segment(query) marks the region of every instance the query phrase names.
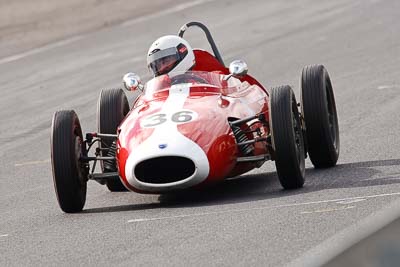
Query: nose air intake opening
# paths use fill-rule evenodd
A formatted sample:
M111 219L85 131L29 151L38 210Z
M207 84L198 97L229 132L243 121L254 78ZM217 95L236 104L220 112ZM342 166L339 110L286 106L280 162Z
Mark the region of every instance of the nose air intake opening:
M135 167L134 171L136 179L142 182L148 183L159 184L170 183L180 181L185 179L191 176L195 173L195 165L193 161L189 159L184 157L174 156L167 156L163 157L152 158L141 162Z

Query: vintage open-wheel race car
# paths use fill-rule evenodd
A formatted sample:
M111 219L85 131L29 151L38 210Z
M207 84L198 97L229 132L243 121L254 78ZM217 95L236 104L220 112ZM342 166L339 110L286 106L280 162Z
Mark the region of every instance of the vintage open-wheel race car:
M247 73L247 64L241 60L234 60L227 69L208 29L202 23L192 22L181 27L178 35L182 37L187 28L197 26L204 30L214 54L195 48L196 65L192 70L184 73L170 73L153 78L144 85L136 74L130 72L124 76L124 85L129 90L136 90L140 93L131 108L123 89L102 90L98 101L97 112L98 133L83 133L77 114L72 110L56 111L53 117L51 131L51 155L54 185L59 205L63 211L69 213L82 211L85 203L88 180L93 180L106 185L110 191L122 191L127 190L142 193L156 193L161 194L191 188L201 188L244 173L259 167L267 160L274 160L279 180L284 189L302 188L305 180L305 159L308 154L315 168L325 168L335 166L339 153L339 129L334 94L331 81L327 71L323 65L312 65L304 67L301 76L301 97L298 103L291 87L287 85L267 89ZM95 171L99 161L100 171Z

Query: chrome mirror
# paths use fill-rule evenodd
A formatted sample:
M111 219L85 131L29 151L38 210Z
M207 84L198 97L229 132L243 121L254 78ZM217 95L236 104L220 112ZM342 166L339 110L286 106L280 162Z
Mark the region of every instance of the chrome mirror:
M130 72L123 76L123 83L125 88L129 91L133 91L138 90L143 91L144 87L144 86L142 83L140 76L134 73Z
M229 66L229 71L232 76L240 78L246 75L248 71L248 67L246 63L242 60L235 60L231 62Z

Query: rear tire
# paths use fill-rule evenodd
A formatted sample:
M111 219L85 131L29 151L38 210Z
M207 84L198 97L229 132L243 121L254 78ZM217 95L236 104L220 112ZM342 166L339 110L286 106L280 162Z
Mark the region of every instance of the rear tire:
M108 89L106 90L102 90L98 101L97 120L98 132L105 134L117 134L117 128L129 111L129 104L126 96L122 89ZM112 192L128 191L119 179L114 179L112 180L107 180L106 184L108 189ZM116 150L115 152L116 147L111 140L103 140L100 144L100 148L111 148L107 151L102 151L102 156L115 156ZM106 161L102 162L101 167L103 172L118 172L115 159L111 161Z
M279 179L282 186L286 189L302 188L305 180L305 158L303 134L300 118L295 97L291 87L286 85L275 88L272 88L270 95L270 121L272 144L275 151L275 163Z
M309 156L315 168L325 168L335 166L339 156L340 147L339 130L338 120L333 89L329 75L324 66L320 65L311 65L303 68L301 83L301 97L302 111L305 122L306 134Z
M51 147L51 156L53 175L53 180L56 194L59 205L62 210L67 213L74 213L82 210L86 201L87 183L87 173L83 165L79 160L82 150L81 148L83 139L82 132L79 120L76 114L73 110L66 110L62 111L57 111L53 116L52 124Z

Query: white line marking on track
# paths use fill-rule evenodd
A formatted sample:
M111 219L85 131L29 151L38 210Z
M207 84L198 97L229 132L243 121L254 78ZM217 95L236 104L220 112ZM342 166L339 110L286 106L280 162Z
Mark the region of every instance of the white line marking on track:
M320 213L324 213L338 211L346 210L351 209L356 207L354 206L349 206L345 207L333 208L328 209L324 209L309 211L305 211L299 213L301 214L309 214Z
M152 221L170 219L174 219L183 218L196 217L215 214L220 214L232 212L237 212L242 210L228 210L226 211L214 212L198 213L182 215L172 216L161 217L147 218L140 218L136 219L128 220L128 223L141 222Z
M126 221L129 223L141 222L162 220L183 218L198 217L209 215L216 215L230 213L235 213L251 211L272 209L275 208L290 207L312 205L316 204L329 203L333 202L336 203L347 201L352 201L356 202L374 198L383 197L395 196L399 196L400 192L392 192L394 193L389 193L373 195L362 196L345 198L340 199L324 200L299 203L284 204L280 205L259 207L255 208L237 209L231 209L222 211L199 213L187 214L174 216L170 216L149 218L141 218L133 219Z
M335 202L338 204L343 204L345 205L359 202L367 200L368 199L362 198L357 198L359 199L346 200Z
M281 205L277 207L286 207L303 205L307 205L316 204L333 202L337 202L349 200L364 199L374 198L390 196L395 196L400 195L400 192L395 192L393 193L388 193L372 195L363 196L344 198L340 199L326 200L317 201L301 203L297 203L285 205Z
M3 237L8 237L10 235L8 234L2 234L1 236L0 234L0 238Z
M50 163L50 159L45 159L47 160L35 161L31 161L27 162L17 163L13 166L17 167L23 166L34 165L45 164Z
M396 87L395 85L380 85L382 86L378 86L377 89L379 90L392 89Z
M137 222L147 221L151 220L155 220L157 218L153 219L148 219L140 218L142 219L137 219L129 220L128 223Z

